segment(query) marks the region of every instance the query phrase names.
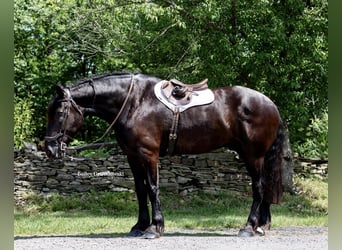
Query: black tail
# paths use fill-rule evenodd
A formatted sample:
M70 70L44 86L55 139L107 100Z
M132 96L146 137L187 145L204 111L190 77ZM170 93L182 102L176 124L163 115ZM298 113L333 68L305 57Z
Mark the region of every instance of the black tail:
M265 180L266 184L265 188L264 199L269 203L277 204L281 202L283 192L282 177L282 165L283 157L282 157L284 137L284 128L282 120L278 129L277 136L271 147L268 151L265 157L265 162L264 164L266 177Z

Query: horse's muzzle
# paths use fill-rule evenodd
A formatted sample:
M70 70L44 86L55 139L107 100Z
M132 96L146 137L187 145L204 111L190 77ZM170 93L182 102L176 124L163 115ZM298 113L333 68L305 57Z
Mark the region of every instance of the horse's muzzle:
M48 158L53 159L58 158L62 158L63 156L62 146L56 141L45 141L45 151Z

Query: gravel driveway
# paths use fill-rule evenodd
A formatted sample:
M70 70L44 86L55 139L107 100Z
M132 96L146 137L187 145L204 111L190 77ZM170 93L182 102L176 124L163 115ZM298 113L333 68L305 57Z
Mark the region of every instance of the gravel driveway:
M223 249L274 250L286 250L299 249L303 250L310 249L310 250L317 249L321 250L328 249L328 227L289 227L287 228L274 228L266 232L266 236L249 238L238 238L236 235L239 229L209 230L192 230L182 229L167 231L163 237L159 239L152 240L129 238L123 235L98 235L76 236L39 236L15 237L14 242L14 250L34 250L39 249L56 250L73 249L77 250L82 249L82 250L137 249L165 249L178 250L201 249L205 250L212 249Z

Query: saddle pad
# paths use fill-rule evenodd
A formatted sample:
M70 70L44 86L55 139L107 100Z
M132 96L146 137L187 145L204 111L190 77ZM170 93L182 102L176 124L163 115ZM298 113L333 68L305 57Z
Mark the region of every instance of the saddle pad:
M164 95L162 91L162 87L163 83L167 82L166 80L162 80L155 85L154 90L155 96L165 105L174 112L175 112L177 107L179 112L182 112L192 107L197 106L209 104L213 102L215 98L213 93L212 90L208 89L199 91L192 91L194 92L192 96L191 102L185 105L178 105L178 106L170 102L169 102L168 98Z

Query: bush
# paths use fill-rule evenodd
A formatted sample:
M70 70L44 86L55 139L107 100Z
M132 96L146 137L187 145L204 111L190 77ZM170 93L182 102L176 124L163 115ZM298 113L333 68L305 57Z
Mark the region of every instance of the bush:
M306 129L306 139L303 144L297 146L295 150L299 155L303 157L322 158L328 158L328 111L326 111L321 114L320 118L316 116L310 121L310 125Z
M14 99L14 147L18 149L22 148L24 146L24 142L27 142L34 141L35 137L34 138L35 130L36 126L33 123L34 119L33 114L34 113L33 104L32 100L30 98L24 99L19 98L15 96Z

